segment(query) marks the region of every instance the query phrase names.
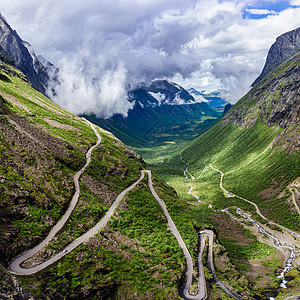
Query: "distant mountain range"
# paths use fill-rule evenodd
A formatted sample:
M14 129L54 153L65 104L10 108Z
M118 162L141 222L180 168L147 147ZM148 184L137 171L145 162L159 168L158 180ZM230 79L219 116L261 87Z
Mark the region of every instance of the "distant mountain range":
M150 86L142 86L128 92L129 100L134 103L134 108L128 112L128 116L116 115L108 119L98 118L96 115L84 116L94 123L112 132L128 145L139 147L158 145L175 140L190 140L194 138L205 130L213 125L221 114L215 110L205 102L201 102L195 99L191 94L178 84L165 80L157 80L152 82Z
M196 99L198 99L198 101L202 101L200 100L207 102L211 107L220 112L223 112L224 110L225 105L229 103L221 96L221 91L214 91L210 92L206 91L199 91L193 88L191 88L187 91Z

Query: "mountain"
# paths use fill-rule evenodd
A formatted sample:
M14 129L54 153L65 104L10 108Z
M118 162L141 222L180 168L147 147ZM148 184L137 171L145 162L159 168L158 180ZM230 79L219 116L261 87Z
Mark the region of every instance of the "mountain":
M162 297L177 299L178 280L183 272L184 262L181 250L173 236L166 229L166 222L160 207L147 188L146 179L122 202L111 220L100 232L70 253L51 268L35 276L25 278L21 276L11 278L8 265L13 258L39 244L66 211L75 191L73 176L85 165L87 150L96 143L97 137L92 127L87 121L68 112L32 88L24 74L10 65L0 62L0 189L1 193L0 206L0 297L6 299L45 299L52 296L58 299L69 298L105 298L112 294L134 299L156 298L158 294ZM140 172L145 166L141 158L108 132L94 126L101 137L101 142L91 153L91 162L80 178L80 197L77 205L65 226L37 256L26 262L24 266L34 265L48 258L93 227L105 214L119 193L140 178ZM154 186L173 199L175 208L184 211L186 207L170 187L166 186L160 179L156 179ZM146 200L145 204L138 199Z
M152 107L164 105L176 105L191 104L195 103L195 99L182 87L176 83L165 80L156 80L151 82L151 86L140 89L141 92L147 92L151 96L150 99L154 99L156 100L151 102L147 101L143 98L139 99L139 96L137 90L131 92L131 95L135 101L143 101L139 104L148 106L150 104ZM148 97L145 93L143 97Z
M19 36L16 31L15 32L0 13L0 58L3 57L3 61L12 64L25 74L28 80L32 83L33 87L45 95L48 84L50 71L54 74L58 71L51 63L43 61L43 64L41 61L36 55L32 47L29 43L22 40ZM5 56L1 55L1 51L5 53L4 55Z
M160 145L172 141L180 139L190 140L206 128L211 126L220 115L206 103L196 101L193 96L182 87L175 83L164 80L157 80L152 82L150 86L142 86L129 92L129 100L134 103L134 108L128 112L128 116L116 115L108 119L103 119L92 115L85 117L94 123L110 131L128 145L139 147L144 147L152 145Z
M225 106L228 102L221 96L221 92L217 91L213 92L201 91L201 92L193 88L191 88L187 90L195 99L199 98L199 102L201 100L207 102L211 107L220 112L223 112Z
M223 115L224 115L230 110L233 105L231 103L227 103L224 108Z
M274 244L277 240L283 245L287 245L294 251L298 251L300 244L300 205L299 198L300 190L298 184L300 173L300 95L300 52L298 52L264 76L249 92L224 114L223 118L214 126L167 160L168 164L159 162L152 166L152 169L174 187L180 196L192 204L212 207L217 214L212 219L220 223L215 228L221 242L226 248L234 264L244 270L245 276L251 280L255 290L259 290L263 294L285 300L290 295L299 293L299 280L300 276L299 257L290 254L293 270L285 275L290 281L285 289L279 288L280 281L273 274L279 275L287 263L286 251ZM255 235L262 244L247 240L250 232ZM256 249L262 256L250 255L247 249L250 244L252 250ZM263 229L271 235L263 234ZM271 268L271 262L277 262ZM244 212L241 218L240 211Z
M212 211L208 208L199 210L183 201L170 186L157 176L152 177L153 188L161 200L156 200L149 186L147 175L142 180L140 171L146 167L141 158L110 133L67 111L34 89L30 84L24 74L10 65L0 62L0 229L0 297L6 299L107 299L111 298L130 299L180 299L179 293L184 283L185 259L176 239L168 227L168 223L161 206L162 200L177 227L192 257L196 257L199 228L209 228L215 225L210 219ZM224 272L222 280L232 287L236 279L241 279L238 287L233 287L234 291L248 298L252 296L251 285L230 262L225 249L215 236L214 241L218 247L216 254L222 263L221 270L229 270L230 276ZM21 270L27 273L58 256L58 260L28 277L10 274L15 272L12 263L24 253L28 255L35 250L39 246L38 252L21 264ZM210 294L220 298L227 297L224 293L210 277ZM90 236L72 250L71 245L92 231ZM97 232L93 231L99 222L104 222L109 213L110 219ZM194 282L191 289L196 289Z
M267 59L261 74L254 82L251 86L255 86L258 83L269 73L281 64L286 61L294 55L300 50L300 26L299 28L283 34L277 38L274 44L273 44L268 52Z

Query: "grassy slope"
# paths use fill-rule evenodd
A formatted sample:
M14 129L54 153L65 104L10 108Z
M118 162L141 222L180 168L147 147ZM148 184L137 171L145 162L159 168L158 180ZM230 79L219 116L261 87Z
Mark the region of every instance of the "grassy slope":
M73 188L72 178L74 174L85 162L85 152L95 141L95 135L89 126L79 118L64 110L30 87L28 83L22 80L22 74L12 68L2 65L3 70L9 80L0 82L0 91L3 97L3 110L1 116L1 161L0 165L1 185L1 201L2 215L7 217L1 225L1 239L6 248L2 249L2 263L6 264L13 257L27 248L31 248L35 244L42 239L66 208L72 194ZM44 256L58 249L90 228L96 223L119 192L129 185L139 177L142 163L136 159L124 145L115 139L112 135L101 132L102 143L94 152L91 164L86 173L80 202L73 214L64 232L49 246L50 250ZM118 265L114 263L114 257L125 264L124 257L132 249L127 249L124 254L116 254L117 250L102 249L98 251L104 252L107 259L105 268L98 270L99 279L104 274L108 274L103 286L98 289L93 279L86 275L85 268L76 272L76 252L71 254L71 260L63 260L60 264L38 278L25 280L26 284L30 289L46 282L51 284L50 294L56 294L61 298L67 288L71 288L71 294L77 297L82 294L85 285L90 285L91 292L99 292L99 296L111 293L115 286L121 284L123 279L117 274L110 278L111 273ZM76 280L81 288L74 289L79 285L73 282L74 278L70 275L63 279L60 276L60 265L71 274L76 274ZM138 289L139 283L131 280L129 285L132 290ZM54 144L39 145L45 137ZM171 288L169 284L161 287L163 294ZM91 188L98 185L99 194L95 193ZM10 192L13 186L16 191L14 194ZM180 269L175 271L180 275ZM62 287L60 279L64 282ZM42 293L42 289L36 291Z
M1 149L0 153L1 207L1 251L0 292L13 295L13 283L5 268L12 258L41 241L64 212L71 198L73 190L72 176L83 166L87 149L96 141L95 135L89 126L79 118L63 109L33 89L18 71L3 64L1 68L6 77L5 81L0 81L0 92L2 96L0 105ZM29 278L18 278L22 287L34 293L36 297L43 298L50 296L58 299L69 298L108 298L118 297L130 299L178 299L178 290L185 263L182 252L172 234L168 231L166 221L159 206L150 193L145 180L136 190L130 193L120 206L112 221L97 235L68 255L55 266L35 277ZM127 148L110 134L101 132L102 140L101 145L94 150L91 163L81 180L81 196L79 202L63 232L58 235L47 247L27 263L29 265L47 258L93 226L103 215L120 191L138 179L143 163ZM161 179L155 178L156 190L165 201L171 214L194 258L197 254L197 232L194 226L212 226L210 210L187 206ZM242 276L228 262L231 276L225 275L225 280L233 283ZM233 286L246 294L250 294L247 280L240 285ZM225 297L212 281L212 286L216 291L216 297Z
M270 218L296 230L300 230L299 225L299 217L287 200L290 196L286 186L300 175L300 163L298 151L293 149L293 144L297 146L297 138L293 138L299 134L299 128L295 126L300 118L297 114L299 100L295 92L298 78L295 69L300 60L299 55L274 70L261 84L240 100L224 119L212 128L195 140L185 149L181 153L183 161L179 158L179 150L173 152L172 156L168 156L166 160L169 165L155 163L154 169L176 187L182 196L188 189L179 177L182 177L182 171L189 163L189 170L196 178L209 162L225 174L223 181L224 187L233 192L257 203L264 213ZM203 174L205 179L221 175L208 167ZM272 113L272 105L275 112L281 105L285 110L280 115ZM197 185L204 184L202 178L195 181L195 190L200 190ZM296 106L296 111L286 114L292 105ZM273 189L272 193L265 191L269 188ZM278 88L271 91L270 86ZM237 122L243 124L243 126L236 125ZM267 147L273 142L272 147ZM286 143L282 145L284 138Z
M217 209L237 206L253 213L256 218L260 220L251 205L237 198L226 198L219 186L220 174L208 166L209 162L216 168L224 172L223 185L226 189L238 195L257 203L262 213L270 219L296 231L300 232L300 219L291 201L291 194L287 188L288 184L300 175L300 165L299 152L295 151L292 142L297 146L297 139L293 138L299 133L299 126L293 124L289 127L284 127L285 119L281 128L274 122L266 125L267 119L280 101L299 103L297 95L287 98L289 91L295 92L296 79L293 70L299 63L298 56L294 61L290 61L276 69L264 80L260 86L241 99L236 105L236 110L228 117L226 122L223 120L191 143L183 150L179 147L174 149L159 160L152 160L151 169L162 177L172 186L176 189L180 196L189 201L195 201L194 197L187 193L190 186L194 186L193 193L199 196L200 200L211 204ZM251 255L243 255L244 251L248 251L244 245L238 245L233 241L237 239L239 244L247 236L244 234L234 239L224 234L226 224L224 215L220 220L221 225L216 227L223 245L226 247L235 263L243 268L243 261L247 265ZM240 111L246 112L246 119L243 127L234 124L235 112L240 117L244 114ZM186 180L182 173L189 163L188 170L196 178L193 182L190 177ZM278 134L279 142L259 156L270 144ZM271 263L275 259L275 253L268 258L271 266L276 270L279 266ZM268 84L273 84L277 86L277 91L268 92ZM259 286L263 280L257 277L254 281ZM281 79L283 75L290 76L291 73L295 77ZM255 105L259 98L261 110ZM265 288L271 283L267 281ZM262 246L257 244L257 249ZM283 114L282 118L288 117Z
M203 129L209 128L213 125L215 120L221 115L211 108L205 103L197 103L192 105L164 105L156 107L142 107L137 103L134 109L129 111L127 118L117 114L109 119L102 119L95 116L85 116L92 122L110 131L128 145L134 147L150 147L162 145L166 142L178 141L179 139L187 141L193 139L197 136L202 133Z

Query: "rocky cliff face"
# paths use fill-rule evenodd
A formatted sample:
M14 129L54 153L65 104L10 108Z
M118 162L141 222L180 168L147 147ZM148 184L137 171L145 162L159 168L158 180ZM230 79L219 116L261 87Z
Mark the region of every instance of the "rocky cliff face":
M275 43L271 47L268 53L265 65L262 72L258 78L254 82L251 86L255 86L258 83L269 73L281 64L286 61L294 55L300 50L300 27L294 30L283 34L277 38Z
M25 74L27 78L32 84L34 88L41 92L45 94L47 85L49 78L48 72L51 65L45 65L39 60L35 54L33 49L29 43L22 40L19 36L16 31L12 29L3 16L0 13L0 59L6 63L9 63L14 65L21 71Z
M0 60L7 64L14 65L15 65L13 58L0 46Z
M300 134L299 130L300 114L300 51L288 60L280 65L267 75L245 96L227 113L223 120L224 123L232 123L242 127L253 127L259 119L270 127L274 126L283 129L278 136L277 145L289 151L299 151L300 147Z

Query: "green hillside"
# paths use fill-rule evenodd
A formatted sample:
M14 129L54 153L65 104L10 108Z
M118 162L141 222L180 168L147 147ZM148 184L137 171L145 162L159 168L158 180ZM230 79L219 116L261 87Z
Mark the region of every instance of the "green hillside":
M150 86L137 88L128 92L129 101L133 103L133 109L129 110L127 115L116 114L111 117L106 119L98 117L94 115L84 115L87 119L111 132L120 139L127 145L138 149L158 147L171 142L185 142L193 139L206 130L214 125L221 114L204 102L196 102L192 95L187 92L184 88L172 82L165 80L157 80L152 82Z
M107 225L97 234L68 254L52 267L31 277L11 276L8 267L12 259L41 242L65 212L74 192L73 176L86 162L85 153L96 141L96 136L89 123L60 107L32 88L22 73L10 66L0 62L1 69L0 84L0 188L1 192L0 211L0 296L6 298L19 297L23 295L37 299L55 298L62 299L179 299L178 291L181 287L185 265L183 254L174 237L168 229L166 220L160 207L149 191L146 178L132 191L124 199ZM143 160L111 134L97 127L101 137L101 144L92 151L92 161L80 179L81 191L79 201L63 230L56 235L45 248L24 263L23 267L30 267L48 259L91 228L103 217L119 193L139 178L141 169L145 168ZM167 185L158 177L154 177L154 187L159 196L163 199L193 258L196 258L198 250L198 238L197 229L205 227L214 227L218 223L213 218L214 212L209 209L186 204L171 187ZM223 280L237 292L248 297L260 291L251 290L251 284L232 264L222 246L218 243L216 256L225 262L219 266L218 271ZM224 298L225 294L208 275L211 299ZM254 245L253 252L260 247L255 236L249 236ZM248 249L244 255L252 255L252 250ZM194 290L196 285L196 272L195 274Z
M249 197L258 204L264 203L263 208L268 216L296 230L300 231L299 214L287 203L290 193L285 188L300 175L299 144L299 115L300 99L297 91L300 85L298 69L300 62L300 53L275 70L236 104L228 113L219 124L190 144L182 153L183 160L190 163L190 171L195 174L204 168L205 164L209 163L225 173L224 184L228 189L244 197ZM275 192L270 194L262 192L271 187ZM285 191L284 195L279 193Z
M234 214L234 207L238 207L250 213L256 220L266 223L257 213L254 205L242 199L246 199L256 204L265 218L300 233L300 216L292 199L291 187L292 182L300 176L300 126L300 99L299 95L300 79L299 71L300 61L300 52L289 60L275 69L236 104L223 118L218 124L193 141L184 149L178 149L172 153L166 153L162 161L152 161L150 166L152 170L161 176L176 189L180 196L190 202L195 203L196 199L189 191L192 185L192 193L197 196L199 200L217 210L227 209ZM216 229L223 244L227 249L233 260L238 257L241 250L232 240L242 243L241 237L231 237L223 233L228 221L223 217ZM265 276L254 278L253 273L250 269L255 270L255 264L250 263L246 274L254 281L261 282ZM221 175L219 171L224 173L222 187L237 197L227 196L220 187L220 181ZM277 226L267 223L267 227L282 231ZM299 250L299 243L298 238L294 246ZM299 198L296 197L296 205L300 205ZM234 262L238 265L242 263L240 259ZM299 293L300 291L291 289Z
M181 168L188 166L189 171L195 178L199 175L207 164L211 163L214 167L224 172L224 186L242 196L249 197L258 203L262 203L266 206L265 200L273 200L264 208L269 217L281 207L283 217L287 212L290 220L277 216L276 218L292 228L299 230L298 214L294 211L292 205L285 205L287 200L290 196L289 192L276 198L290 183L300 175L299 144L299 114L300 100L298 93L300 82L298 69L300 62L300 53L275 70L257 86L239 101L225 116L218 124L190 143L188 147L169 159L169 164L154 165L154 169L171 182L183 174ZM275 191L279 188L277 193L263 196L261 192L270 187ZM183 194L185 188L178 188ZM197 179L193 182L197 185Z

